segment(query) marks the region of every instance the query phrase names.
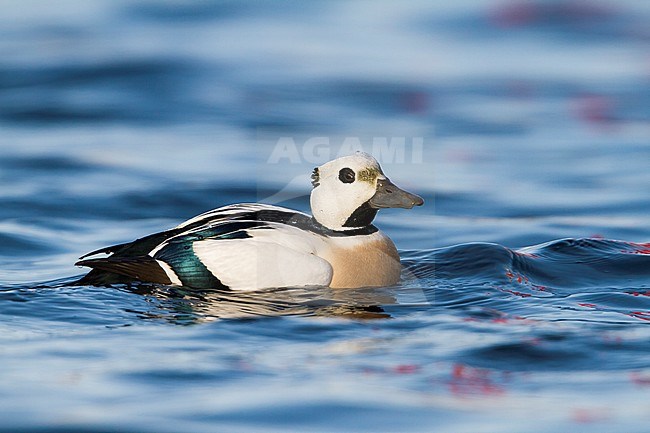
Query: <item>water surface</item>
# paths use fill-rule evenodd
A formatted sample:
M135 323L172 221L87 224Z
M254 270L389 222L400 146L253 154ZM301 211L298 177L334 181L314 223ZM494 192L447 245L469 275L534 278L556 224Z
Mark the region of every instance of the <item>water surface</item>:
M650 385L650 231L649 227L650 93L648 6L636 1L598 2L565 0L542 2L459 1L449 5L418 1L403 5L392 2L214 2L120 1L6 2L0 20L0 374L0 430L38 432L386 431L511 432L646 431ZM404 153L381 153L384 170L396 183L425 197L426 206L408 211L382 211L376 222L398 244L405 267L403 282L395 287L334 291L324 288L267 290L253 294L205 293L146 285L106 288L72 286L83 271L71 265L85 252L171 227L203 211L229 203L262 201L308 211L309 175L314 166L357 143L370 152L377 141L403 139ZM278 154L278 143L292 143L297 154ZM327 144L307 146L313 137L327 137Z

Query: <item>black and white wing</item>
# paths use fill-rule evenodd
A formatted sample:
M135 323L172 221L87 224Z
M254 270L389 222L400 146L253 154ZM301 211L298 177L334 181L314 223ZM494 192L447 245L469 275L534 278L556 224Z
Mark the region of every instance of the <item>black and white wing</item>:
M92 252L76 264L93 268L78 284L96 285L122 283L137 281L184 286L199 289L218 289L253 290L262 288L316 285L328 285L332 277L332 266L325 260L317 256L317 252L322 246L322 237L307 229L313 225L308 215L280 207L255 204L230 205L210 211L189 220L170 230L150 235L132 242L113 246ZM84 259L86 257L106 252L110 257Z

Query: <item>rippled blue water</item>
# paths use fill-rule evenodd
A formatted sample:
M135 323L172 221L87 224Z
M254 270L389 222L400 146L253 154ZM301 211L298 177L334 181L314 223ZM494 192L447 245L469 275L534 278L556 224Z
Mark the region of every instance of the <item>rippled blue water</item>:
M95 1L28 2L4 1L0 25L0 430L42 432L181 432L246 431L646 432L649 419L646 402L650 396L650 194L650 49L650 8L645 2L566 0L545 1L367 2L254 2ZM105 288L71 286L84 271L72 266L79 255L106 245L127 241L172 226L205 210L234 202L265 201L308 211L309 170L329 157L356 145L379 153L385 170L395 182L424 196L427 205L411 211L384 211L376 222L398 244L406 266L403 283L396 287L347 291L320 289L271 290L253 294L195 293L163 287Z

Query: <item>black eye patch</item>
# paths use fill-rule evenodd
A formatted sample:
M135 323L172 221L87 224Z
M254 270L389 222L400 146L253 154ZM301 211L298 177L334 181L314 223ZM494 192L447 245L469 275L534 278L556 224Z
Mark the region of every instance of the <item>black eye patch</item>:
M339 180L344 183L353 183L355 180L355 172L351 169L346 167L346 168L341 169L339 172Z

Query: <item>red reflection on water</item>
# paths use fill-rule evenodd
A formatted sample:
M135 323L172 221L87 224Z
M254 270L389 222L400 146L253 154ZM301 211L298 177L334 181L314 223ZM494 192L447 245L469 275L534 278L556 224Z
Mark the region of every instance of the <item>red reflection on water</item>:
M367 375L382 374L389 374L391 375L396 374L400 375L411 374L415 374L420 372L422 368L420 365L414 364L399 364L392 367L372 367L368 366L361 369L361 372Z
M544 292L550 293L551 292L547 286L531 283L527 276L516 273L509 269L506 269L505 274L507 278L511 281L515 281L520 284L524 285L535 291ZM532 296L532 294L524 293L517 291L502 289L499 290L506 292L522 297L527 297ZM515 254L522 255L532 258L538 258L539 256L532 253L525 253L515 252Z
M538 16L538 5L528 2L509 3L496 9L489 15L489 20L494 24L500 27L517 27L526 25L535 21Z
M574 97L572 101L573 110L578 119L589 124L608 127L614 124L617 120L615 113L615 108L616 104L613 97L603 95L589 94L585 94Z
M525 293L508 289L502 289L503 292L509 293L522 298L531 297L532 295L533 294Z
M529 282L529 278L524 275L514 273L510 270L508 268L505 273L506 277L511 280L515 280L519 283L525 282L527 285Z
M515 273L508 269L505 272L506 277L511 281L516 281L517 283L529 286L530 284L528 277ZM533 294L516 291L515 290L499 288L500 291L512 294L523 298L532 296ZM535 290L546 291L545 288L539 290L539 288L544 286L538 286L532 285Z
M633 311L627 314L627 315L631 317L636 318L641 320L650 321L650 312L637 311Z
M572 411L571 418L573 422L584 424L590 423L601 422L607 420L609 416L606 408L577 408Z
M481 319L474 317L464 317L462 320L465 322L479 322L484 323L488 322L494 324L522 324L537 323L537 320L528 319L524 317L518 316L508 317L506 313L501 312L497 312L493 309L492 312L494 314L498 313L500 316L488 319Z
M586 0L567 0L554 2L516 1L501 5L494 9L488 16L488 20L495 25L503 28L522 27L537 24L560 23L575 26L588 22L594 22L609 18L615 14L615 10Z
M640 243L630 242L626 242L624 243L632 247L632 253L637 254L650 255L650 243ZM625 250L624 250L621 252L630 252Z
M623 339L620 335L616 335L602 334L602 339L605 343L617 345L621 345L623 343Z
M428 94L422 91L415 91L411 92L406 92L400 96L400 101L401 105L405 111L414 114L421 114L426 113L429 109L431 104L430 97Z
M420 371L420 366L415 364L402 364L394 367L393 367L392 371L397 374L412 374L416 373Z
M634 372L630 373L630 381L636 385L644 387L646 387L650 386L650 375L639 373L641 372Z
M492 371L484 369L472 367L459 363L452 365L451 378L447 384L451 393L457 396L484 395L496 396L505 394L506 390L502 385L495 383Z

